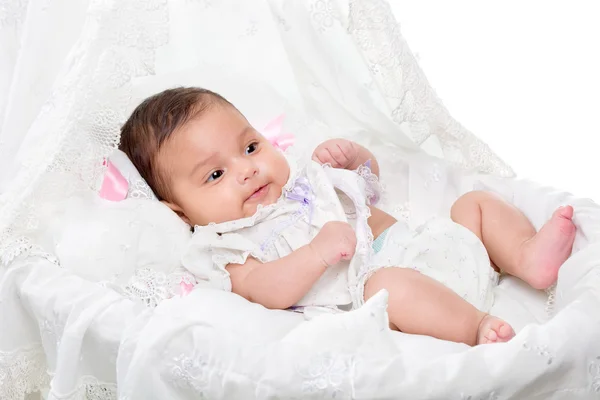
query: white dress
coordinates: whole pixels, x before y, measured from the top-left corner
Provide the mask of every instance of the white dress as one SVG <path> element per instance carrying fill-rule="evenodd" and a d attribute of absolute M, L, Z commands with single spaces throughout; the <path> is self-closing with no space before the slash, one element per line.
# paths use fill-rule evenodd
<path fill-rule="evenodd" d="M 485 310 L 491 306 L 491 287 L 497 283 L 497 274 L 492 270 L 485 247 L 473 233 L 447 219 L 435 219 L 428 222 L 414 232 L 410 232 L 404 223 L 398 222 L 386 231 L 381 250 L 376 253 L 373 249 L 373 238 L 367 220 L 370 215 L 368 205 L 379 195 L 377 181 L 366 166 L 356 171 L 343 170 L 320 165 L 306 157 L 298 157 L 288 152 L 286 156 L 290 167 L 290 176 L 277 203 L 265 206 L 260 205 L 253 216 L 233 221 L 196 227 L 190 244 L 182 259 L 183 264 L 198 280 L 199 284 L 230 291 L 231 281 L 225 267 L 229 264 L 244 264 L 249 256 L 261 262 L 274 261 L 309 243 L 328 221 L 346 221 L 354 227 L 357 238 L 357 249 L 353 259 L 328 268 L 312 288 L 295 306 L 304 310 L 314 308 L 334 310 L 356 308 L 362 305 L 365 281 L 378 269 L 392 266 L 413 268 L 444 283 L 478 308 Z"/>

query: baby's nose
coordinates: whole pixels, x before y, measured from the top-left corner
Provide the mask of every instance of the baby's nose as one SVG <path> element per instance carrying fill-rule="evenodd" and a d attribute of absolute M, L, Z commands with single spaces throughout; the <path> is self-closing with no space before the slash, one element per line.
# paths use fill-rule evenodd
<path fill-rule="evenodd" d="M 251 179 L 258 174 L 258 168 L 255 163 L 251 162 L 248 162 L 241 165 L 239 177 L 239 183 L 241 184 L 245 183 L 249 180 Z"/>

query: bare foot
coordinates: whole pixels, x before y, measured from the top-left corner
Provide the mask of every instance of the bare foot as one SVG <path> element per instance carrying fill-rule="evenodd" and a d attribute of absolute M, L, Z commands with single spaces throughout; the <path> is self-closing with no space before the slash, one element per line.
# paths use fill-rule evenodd
<path fill-rule="evenodd" d="M 573 213 L 573 208 L 569 206 L 558 208 L 554 213 L 551 218 L 540 230 L 537 234 L 523 244 L 519 262 L 523 271 L 523 279 L 531 286 L 536 289 L 546 289 L 552 285 L 557 281 L 559 269 L 571 254 L 573 243 L 575 238 L 576 228 L 572 221 Z"/>
<path fill-rule="evenodd" d="M 504 321 L 488 314 L 485 314 L 482 319 L 479 325 L 477 337 L 477 344 L 485 344 L 506 342 L 513 338 L 515 335 L 514 331 L 510 325 Z"/>

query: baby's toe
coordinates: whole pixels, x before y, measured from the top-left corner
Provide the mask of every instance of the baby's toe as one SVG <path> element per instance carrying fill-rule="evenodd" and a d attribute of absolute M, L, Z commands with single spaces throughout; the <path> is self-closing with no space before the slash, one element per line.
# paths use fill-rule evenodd
<path fill-rule="evenodd" d="M 503 323 L 500 327 L 497 332 L 498 333 L 498 337 L 504 341 L 507 341 L 511 339 L 515 336 L 515 333 L 511 326 L 505 323 Z"/>
<path fill-rule="evenodd" d="M 482 320 L 479 326 L 479 337 L 478 344 L 483 344 L 503 342 L 508 341 L 514 337 L 514 331 L 510 325 L 498 318 L 488 315 L 486 315 Z"/>

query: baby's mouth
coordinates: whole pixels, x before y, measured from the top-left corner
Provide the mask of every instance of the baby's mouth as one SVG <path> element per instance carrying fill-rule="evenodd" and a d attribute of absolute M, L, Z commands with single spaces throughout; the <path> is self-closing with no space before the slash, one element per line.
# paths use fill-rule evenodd
<path fill-rule="evenodd" d="M 255 191 L 254 190 L 253 194 L 248 197 L 247 201 L 260 200 L 264 198 L 267 194 L 269 190 L 269 188 L 268 184 L 267 184 L 260 187 Z"/>

